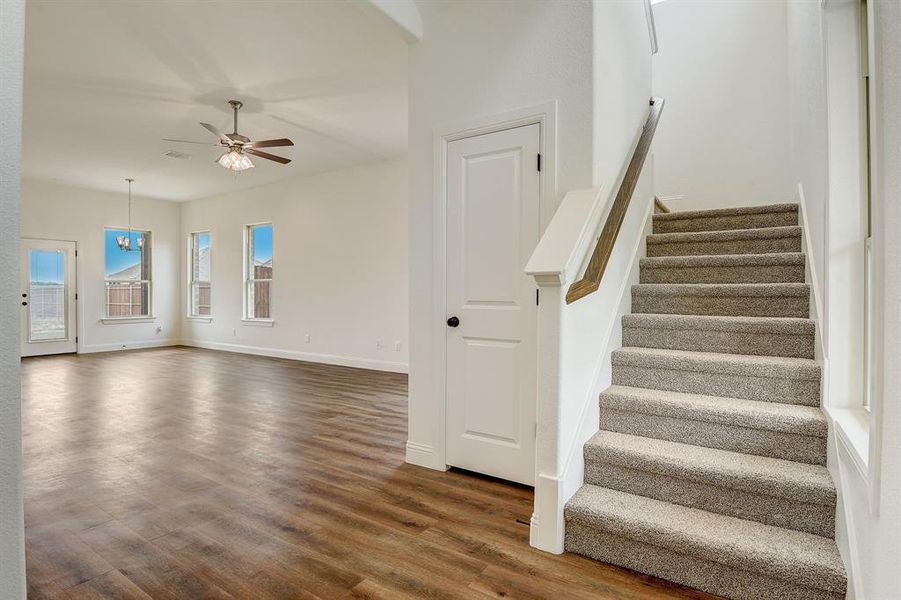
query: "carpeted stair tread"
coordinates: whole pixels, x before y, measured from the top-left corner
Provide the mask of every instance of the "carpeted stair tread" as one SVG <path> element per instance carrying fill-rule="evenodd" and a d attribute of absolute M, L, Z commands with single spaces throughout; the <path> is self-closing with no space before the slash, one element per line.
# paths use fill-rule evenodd
<path fill-rule="evenodd" d="M 669 550 L 678 554 L 726 565 L 730 567 L 834 594 L 844 594 L 846 589 L 846 573 L 834 540 L 811 534 L 767 525 L 586 484 L 566 503 L 565 521 L 589 528 L 600 536 L 611 534 Z"/>
<path fill-rule="evenodd" d="M 805 265 L 805 254 L 796 252 L 783 252 L 781 253 L 744 254 L 666 256 L 648 257 L 640 258 L 640 268 L 686 268 L 709 267 L 744 266 L 766 266 Z"/>
<path fill-rule="evenodd" d="M 707 315 L 646 314 L 626 314 L 623 318 L 623 325 L 628 327 L 671 330 L 680 329 L 690 329 L 698 332 L 711 331 L 724 331 L 759 334 L 814 335 L 815 325 L 814 320 L 803 318 L 776 317 L 713 316 Z"/>
<path fill-rule="evenodd" d="M 600 394 L 602 416 L 605 407 L 623 411 L 639 412 L 644 414 L 687 419 L 702 422 L 735 425 L 748 428 L 826 438 L 828 429 L 826 417 L 818 407 L 765 402 L 733 398 L 709 396 L 626 386 L 612 385 Z"/>
<path fill-rule="evenodd" d="M 786 237 L 801 236 L 801 226 L 783 226 L 781 227 L 742 229 L 698 232 L 682 232 L 651 234 L 647 236 L 647 244 L 683 243 L 690 243 L 760 239 L 772 239 Z"/>
<path fill-rule="evenodd" d="M 724 297 L 768 297 L 779 296 L 808 297 L 810 292 L 809 284 L 801 283 L 755 283 L 747 284 L 741 283 L 719 284 L 668 284 L 636 284 L 632 286 L 632 293 L 647 296 L 701 296 Z"/>
<path fill-rule="evenodd" d="M 803 358 L 763 356 L 711 353 L 677 350 L 650 348 L 625 347 L 612 351 L 613 366 L 621 365 L 662 368 L 681 371 L 721 373 L 763 377 L 786 378 L 808 380 L 819 380 L 821 371 L 815 360 Z"/>
<path fill-rule="evenodd" d="M 827 469 L 821 466 L 704 447 L 613 432 L 603 431 L 592 437 L 585 446 L 585 462 L 595 460 L 609 464 L 710 484 L 715 486 L 786 498 L 800 502 L 834 506 L 836 497 L 835 488 Z"/>
<path fill-rule="evenodd" d="M 634 313 L 624 315 L 622 341 L 623 346 L 753 355 L 815 358 L 815 325 L 811 319 L 780 317 L 761 317 Z"/>
<path fill-rule="evenodd" d="M 647 236 L 647 257 L 669 256 L 754 254 L 769 253 L 792 253 L 801 251 L 801 226 L 779 226 L 748 229 L 740 229 L 694 232 L 656 233 Z"/>
<path fill-rule="evenodd" d="M 759 206 L 675 212 L 655 215 L 653 219 L 654 233 L 684 231 L 702 231 L 768 227 L 792 225 L 798 225 L 798 204 L 774 204 Z"/>
<path fill-rule="evenodd" d="M 632 286 L 632 313 L 684 314 L 735 316 L 803 317 L 809 317 L 810 285 L 803 283 L 640 283 Z"/>

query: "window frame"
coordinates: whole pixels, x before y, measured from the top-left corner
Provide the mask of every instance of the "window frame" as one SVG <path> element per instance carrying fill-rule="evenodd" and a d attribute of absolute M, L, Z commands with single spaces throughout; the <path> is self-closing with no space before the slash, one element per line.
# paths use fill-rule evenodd
<path fill-rule="evenodd" d="M 147 229 L 124 226 L 103 226 L 103 292 L 101 296 L 101 323 L 108 323 L 139 321 L 151 321 L 156 319 L 153 313 L 153 261 L 154 233 L 152 229 Z M 134 280 L 114 279 L 108 279 L 106 272 L 106 235 L 107 231 L 117 231 L 144 234 L 145 240 L 149 240 L 149 253 L 146 260 L 147 264 L 147 278 Z M 141 283 L 147 285 L 147 300 L 146 313 L 141 315 L 117 316 L 109 316 L 108 311 L 108 285 L 110 283 Z"/>
<path fill-rule="evenodd" d="M 253 278 L 253 230 L 259 227 L 269 226 L 272 230 L 272 238 L 271 261 L 274 268 L 275 242 L 274 244 L 275 230 L 273 222 L 269 221 L 263 221 L 244 225 L 243 244 L 243 307 L 242 322 L 251 324 L 271 325 L 274 321 L 272 317 L 273 277 L 265 278 Z M 269 317 L 259 317 L 252 314 L 253 306 L 251 299 L 251 286 L 258 282 L 268 282 L 269 286 Z"/>
<path fill-rule="evenodd" d="M 210 229 L 192 231 L 188 233 L 187 242 L 188 265 L 187 290 L 188 295 L 187 302 L 187 318 L 201 320 L 212 320 L 212 301 L 211 297 L 212 283 L 212 243 L 213 237 Z M 195 279 L 194 260 L 195 262 L 195 252 L 198 248 L 196 244 L 197 237 L 204 234 L 209 235 L 209 279 L 205 280 Z M 210 291 L 209 314 L 202 314 L 197 311 L 199 305 L 195 306 L 194 295 L 195 286 L 205 283 Z"/>

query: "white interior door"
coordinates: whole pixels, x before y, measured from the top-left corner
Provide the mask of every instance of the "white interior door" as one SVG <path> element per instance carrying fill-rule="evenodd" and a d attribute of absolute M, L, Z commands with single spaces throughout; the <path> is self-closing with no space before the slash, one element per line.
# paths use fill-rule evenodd
<path fill-rule="evenodd" d="M 540 228 L 538 159 L 540 132 L 538 123 L 450 142 L 447 157 L 447 288 L 446 461 L 450 465 L 534 486 L 535 446 L 537 298 L 535 282 L 524 274 L 525 265 L 538 242 Z"/>
<path fill-rule="evenodd" d="M 22 239 L 21 356 L 28 356 L 76 352 L 76 337 L 76 242 L 50 240 Z"/>

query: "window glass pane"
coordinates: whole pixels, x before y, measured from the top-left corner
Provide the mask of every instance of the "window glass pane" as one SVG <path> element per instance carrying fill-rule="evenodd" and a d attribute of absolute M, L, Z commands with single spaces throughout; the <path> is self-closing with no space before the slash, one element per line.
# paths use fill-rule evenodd
<path fill-rule="evenodd" d="M 106 317 L 126 317 L 147 316 L 149 312 L 149 298 L 150 284 L 146 282 L 122 282 L 106 281 Z"/>
<path fill-rule="evenodd" d="M 254 272 L 253 279 L 266 279 L 271 278 L 272 268 L 272 224 L 254 226 L 252 232 L 252 253 Z"/>
<path fill-rule="evenodd" d="M 270 280 L 273 275 L 272 259 L 273 233 L 271 224 L 248 226 L 247 233 L 247 247 L 248 264 L 246 265 L 247 283 L 245 290 L 247 317 L 252 318 L 271 318 L 270 303 Z"/>
<path fill-rule="evenodd" d="M 211 315 L 211 305 L 210 301 L 211 293 L 211 287 L 209 283 L 205 282 L 194 282 L 192 285 L 192 303 L 194 315 Z"/>
<path fill-rule="evenodd" d="M 211 294 L 211 236 L 209 232 L 198 232 L 191 235 L 191 316 L 207 316 L 211 314 L 210 298 Z"/>
<path fill-rule="evenodd" d="M 132 231 L 114 229 L 105 229 L 105 278 L 115 280 L 150 280 L 150 266 L 149 262 L 150 248 L 150 232 Z M 126 251 L 120 248 L 117 242 L 118 237 L 130 239 L 130 246 L 133 250 Z"/>
<path fill-rule="evenodd" d="M 65 255 L 62 251 L 36 250 L 29 250 L 29 289 L 28 300 L 30 315 L 30 324 L 29 339 L 34 341 L 63 339 L 67 337 L 65 303 Z"/>
<path fill-rule="evenodd" d="M 193 251 L 194 255 L 193 266 L 193 279 L 196 281 L 211 281 L 210 266 L 210 232 L 193 233 Z"/>
<path fill-rule="evenodd" d="M 106 229 L 104 233 L 105 317 L 137 317 L 150 315 L 151 233 L 143 231 L 116 229 Z M 129 240 L 128 249 L 123 249 L 118 240 Z"/>

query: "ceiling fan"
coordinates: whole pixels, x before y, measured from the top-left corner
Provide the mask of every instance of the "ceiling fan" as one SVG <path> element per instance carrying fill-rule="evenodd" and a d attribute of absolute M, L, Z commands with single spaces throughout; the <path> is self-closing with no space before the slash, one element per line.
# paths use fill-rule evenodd
<path fill-rule="evenodd" d="M 247 154 L 284 164 L 288 164 L 292 160 L 261 151 L 258 148 L 293 146 L 293 142 L 286 138 L 256 141 L 252 141 L 245 136 L 238 133 L 238 110 L 244 105 L 241 101 L 229 99 L 228 103 L 232 107 L 234 116 L 234 132 L 225 135 L 210 123 L 199 123 L 219 139 L 214 145 L 227 149 L 217 160 L 218 164 L 226 168 L 238 172 L 255 167 Z M 203 144 L 207 143 L 164 138 L 165 141 L 184 143 Z"/>

